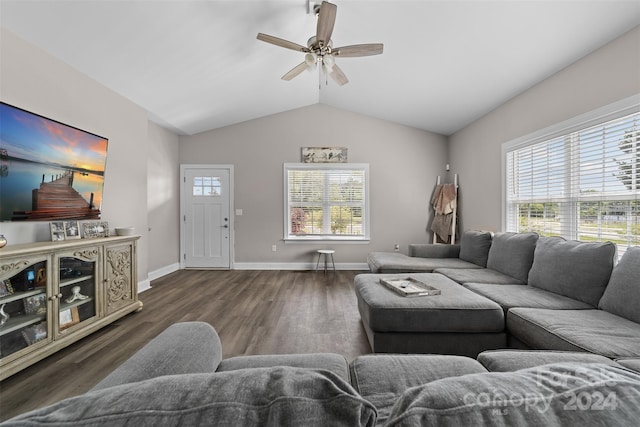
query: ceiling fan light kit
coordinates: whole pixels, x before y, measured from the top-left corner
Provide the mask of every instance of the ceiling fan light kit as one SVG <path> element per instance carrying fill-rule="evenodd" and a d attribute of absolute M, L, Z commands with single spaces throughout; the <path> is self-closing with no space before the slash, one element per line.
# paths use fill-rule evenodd
<path fill-rule="evenodd" d="M 340 86 L 349 82 L 348 78 L 336 63 L 336 57 L 355 57 L 377 55 L 383 52 L 383 43 L 367 44 L 362 44 L 333 48 L 331 37 L 335 22 L 337 10 L 337 6 L 324 0 L 320 6 L 314 5 L 314 13 L 317 9 L 318 18 L 317 22 L 316 35 L 309 38 L 306 47 L 290 41 L 261 33 L 257 34 L 257 39 L 272 44 L 289 49 L 305 53 L 304 61 L 286 73 L 281 79 L 290 80 L 306 70 L 312 71 L 320 63 L 323 74 L 330 77 Z M 309 1 L 307 1 L 307 10 L 310 10 Z"/>

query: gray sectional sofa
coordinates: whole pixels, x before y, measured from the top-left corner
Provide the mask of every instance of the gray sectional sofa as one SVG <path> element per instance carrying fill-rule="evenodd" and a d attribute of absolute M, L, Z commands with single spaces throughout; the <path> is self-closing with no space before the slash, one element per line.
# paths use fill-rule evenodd
<path fill-rule="evenodd" d="M 97 426 L 350 426 L 485 425 L 499 426 L 636 425 L 640 414 L 640 248 L 630 248 L 614 267 L 616 247 L 612 244 L 574 242 L 531 234 L 466 232 L 459 245 L 412 245 L 411 255 L 372 253 L 368 258 L 373 273 L 356 275 L 355 286 L 362 320 L 373 350 L 431 354 L 369 354 L 348 362 L 343 356 L 333 353 L 241 356 L 222 359 L 221 341 L 213 328 L 204 322 L 174 323 L 88 392 L 3 422 L 2 426 L 68 425 Z M 410 276 L 433 280 L 443 293 L 432 297 L 404 298 L 380 285 L 379 278 Z M 508 345 L 526 347 L 505 349 Z"/>
<path fill-rule="evenodd" d="M 640 373 L 623 364 L 634 360 L 617 362 L 601 356 L 581 352 L 495 351 L 481 353 L 476 360 L 468 357 L 447 355 L 364 355 L 348 363 L 342 356 L 335 354 L 317 354 L 242 356 L 222 360 L 220 339 L 211 325 L 199 322 L 186 322 L 172 325 L 104 379 L 89 392 L 5 421 L 2 426 L 68 425 L 101 426 L 346 426 L 486 425 L 501 426 L 635 425 L 640 417 Z"/>
<path fill-rule="evenodd" d="M 473 356 L 484 349 L 509 347 L 591 352 L 611 358 L 640 357 L 640 247 L 630 247 L 615 267 L 616 246 L 609 242 L 604 243 L 569 241 L 559 237 L 540 237 L 534 233 L 495 233 L 468 231 L 463 234 L 460 245 L 427 244 L 411 245 L 409 255 L 375 252 L 369 254 L 368 261 L 372 274 L 356 276 L 356 289 L 361 317 L 373 349 L 377 352 L 438 352 L 438 340 L 454 340 L 453 334 L 434 336 L 431 325 L 421 325 L 422 331 L 415 329 L 415 325 L 399 326 L 392 323 L 397 311 L 404 309 L 415 310 L 416 303 L 385 289 L 383 297 L 369 298 L 372 286 L 381 287 L 371 277 L 381 278 L 392 274 L 417 275 L 426 273 L 445 276 L 470 291 L 501 307 L 504 313 L 503 331 L 507 337 L 503 345 L 496 345 L 495 339 L 478 343 L 480 336 L 475 340 L 460 335 L 461 348 L 455 353 Z M 392 334 L 404 334 L 405 346 L 384 345 Z M 446 307 L 463 317 L 467 314 L 459 308 L 448 303 Z M 413 332 L 414 336 L 407 336 L 405 332 Z"/>

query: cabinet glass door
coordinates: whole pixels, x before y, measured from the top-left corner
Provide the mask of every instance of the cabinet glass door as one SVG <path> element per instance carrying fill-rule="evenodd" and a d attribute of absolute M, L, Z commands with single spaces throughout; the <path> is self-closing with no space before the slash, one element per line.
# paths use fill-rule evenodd
<path fill-rule="evenodd" d="M 25 261 L 7 262 L 3 261 L 0 271 L 10 271 L 7 275 L 0 276 L 0 357 L 4 358 L 13 354 L 38 342 L 51 340 L 47 323 L 47 315 L 50 308 L 47 292 L 47 260 L 31 263 Z"/>
<path fill-rule="evenodd" d="M 64 256 L 59 258 L 58 305 L 58 329 L 62 334 L 67 329 L 81 323 L 95 318 L 98 314 L 96 292 L 97 274 L 96 262 L 89 251 L 89 257 Z"/>

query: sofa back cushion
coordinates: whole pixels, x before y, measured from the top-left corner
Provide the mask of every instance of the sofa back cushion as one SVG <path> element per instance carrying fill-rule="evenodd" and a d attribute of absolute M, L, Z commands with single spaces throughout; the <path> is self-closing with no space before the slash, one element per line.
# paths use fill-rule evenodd
<path fill-rule="evenodd" d="M 241 426 L 286 425 L 322 426 L 326 425 L 375 426 L 376 411 L 372 404 L 359 396 L 347 382 L 331 372 L 288 367 L 242 369 L 228 372 L 201 374 L 169 375 L 94 391 L 13 418 L 14 425 L 56 425 L 163 426 L 172 425 L 189 426 L 206 425 Z"/>
<path fill-rule="evenodd" d="M 487 268 L 497 271 L 520 280 L 524 283 L 527 283 L 529 272 L 533 263 L 534 253 L 539 234 L 533 232 L 525 233 L 519 233 L 503 232 L 494 234 L 488 255 Z"/>
<path fill-rule="evenodd" d="M 613 271 L 608 285 L 599 303 L 599 308 L 606 311 L 620 316 L 640 324 L 640 247 L 629 247 Z"/>
<path fill-rule="evenodd" d="M 222 359 L 222 347 L 220 339 L 216 331 L 209 323 L 196 321 L 174 323 L 158 335 L 91 389 L 96 390 L 123 384 L 137 382 L 163 375 L 173 375 L 215 372 Z"/>
<path fill-rule="evenodd" d="M 616 253 L 616 246 L 610 242 L 601 243 L 591 242 L 568 241 L 560 237 L 540 237 L 536 245 L 533 264 L 529 274 L 528 283 L 532 286 L 572 298 L 589 304 L 596 307 L 610 278 Z"/>
<path fill-rule="evenodd" d="M 459 258 L 465 261 L 470 262 L 486 268 L 488 255 L 492 242 L 492 235 L 490 232 L 469 230 L 464 232 L 460 241 L 460 249 Z"/>
<path fill-rule="evenodd" d="M 396 403 L 385 426 L 520 426 L 527 425 L 536 426 L 637 425 L 640 414 L 640 375 L 622 368 L 600 364 L 583 364 L 568 363 L 547 365 L 506 373 L 483 373 L 443 379 L 408 389 Z"/>

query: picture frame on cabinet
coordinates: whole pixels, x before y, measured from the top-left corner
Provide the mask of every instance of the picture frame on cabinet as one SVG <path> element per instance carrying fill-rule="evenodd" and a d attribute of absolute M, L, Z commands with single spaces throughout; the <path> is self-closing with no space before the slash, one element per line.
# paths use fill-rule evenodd
<path fill-rule="evenodd" d="M 47 309 L 47 299 L 45 293 L 42 293 L 35 295 L 24 298 L 24 306 L 26 314 L 42 314 L 46 313 Z"/>
<path fill-rule="evenodd" d="M 65 235 L 64 222 L 62 221 L 54 221 L 49 223 L 50 227 L 51 239 L 51 241 L 61 241 L 65 240 Z"/>
<path fill-rule="evenodd" d="M 47 275 L 46 268 L 42 267 L 40 267 L 36 269 L 35 276 L 35 286 L 38 287 L 42 287 L 46 286 L 47 282 Z"/>
<path fill-rule="evenodd" d="M 77 306 L 60 311 L 59 316 L 59 326 L 60 330 L 63 330 L 74 325 L 80 322 L 78 308 Z"/>
<path fill-rule="evenodd" d="M 80 239 L 81 237 L 80 229 L 78 221 L 65 221 L 64 223 L 65 239 Z"/>
<path fill-rule="evenodd" d="M 13 294 L 14 290 L 11 284 L 10 279 L 7 279 L 0 281 L 0 297 L 9 296 Z"/>
<path fill-rule="evenodd" d="M 82 223 L 82 233 L 84 238 L 92 238 L 109 237 L 109 227 L 107 221 L 86 221 Z"/>
<path fill-rule="evenodd" d="M 47 330 L 47 323 L 43 321 L 35 325 L 30 326 L 24 329 L 22 332 L 23 337 L 27 345 L 31 345 L 46 338 L 48 333 Z"/>

